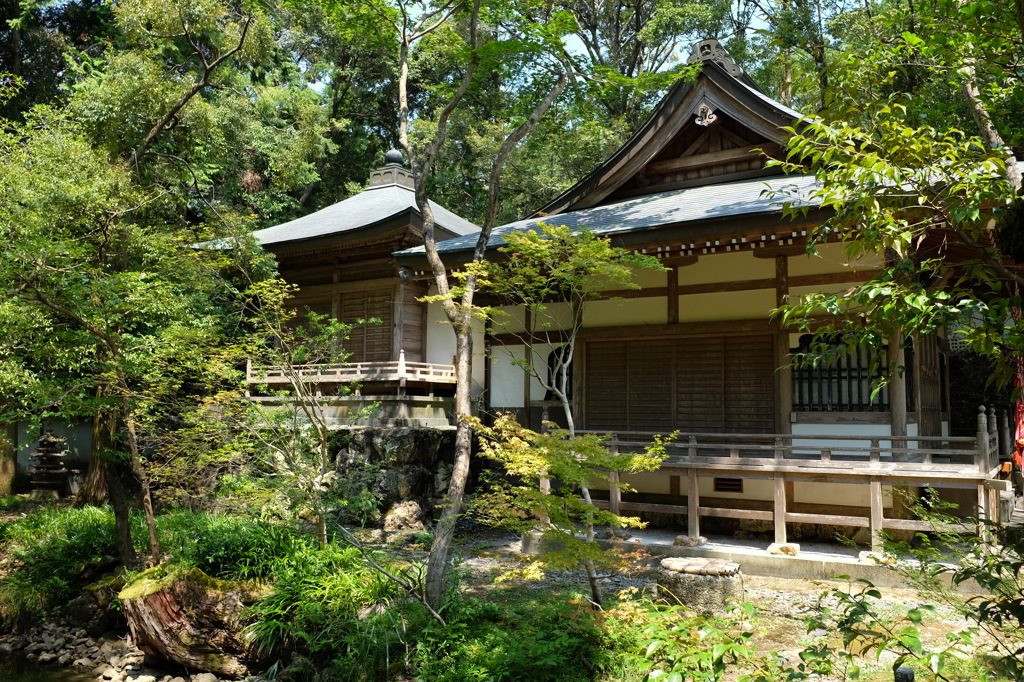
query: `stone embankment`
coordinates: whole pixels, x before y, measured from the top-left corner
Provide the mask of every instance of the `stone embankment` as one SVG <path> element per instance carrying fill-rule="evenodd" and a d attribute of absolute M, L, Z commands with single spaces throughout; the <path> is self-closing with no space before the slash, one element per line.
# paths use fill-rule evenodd
<path fill-rule="evenodd" d="M 94 677 L 97 682 L 221 682 L 221 678 L 211 673 L 189 673 L 182 671 L 172 673 L 147 666 L 145 662 L 145 655 L 124 639 L 108 636 L 90 637 L 85 629 L 54 624 L 44 624 L 20 634 L 10 634 L 0 638 L 0 658 L 23 656 L 29 661 L 61 668 L 84 677 Z M 247 682 L 260 682 L 262 678 L 250 677 Z"/>

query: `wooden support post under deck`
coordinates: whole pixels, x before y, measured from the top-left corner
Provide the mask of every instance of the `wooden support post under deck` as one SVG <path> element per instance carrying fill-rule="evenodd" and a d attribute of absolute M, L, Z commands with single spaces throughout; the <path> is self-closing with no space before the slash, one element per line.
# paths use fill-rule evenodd
<path fill-rule="evenodd" d="M 619 487 L 620 475 L 616 470 L 609 472 L 610 485 L 609 488 L 609 509 L 613 515 L 620 515 L 621 491 Z"/>
<path fill-rule="evenodd" d="M 872 551 L 881 551 L 882 547 L 882 541 L 879 534 L 883 529 L 884 520 L 883 509 L 882 482 L 878 479 L 872 479 L 869 484 L 870 508 L 869 530 L 871 539 L 871 547 Z"/>
<path fill-rule="evenodd" d="M 784 544 L 787 542 L 786 522 L 786 511 L 787 501 L 785 476 L 781 473 L 776 473 L 774 479 L 774 523 L 775 543 Z"/>
<path fill-rule="evenodd" d="M 688 469 L 688 476 L 687 513 L 688 527 L 688 535 L 692 538 L 700 537 L 699 508 L 699 492 L 697 472 L 693 469 Z"/>
<path fill-rule="evenodd" d="M 550 494 L 551 485 L 550 478 L 542 477 L 539 481 L 539 488 L 541 493 L 545 495 Z M 542 513 L 540 515 L 540 519 L 544 524 L 550 523 L 550 517 L 546 514 Z"/>

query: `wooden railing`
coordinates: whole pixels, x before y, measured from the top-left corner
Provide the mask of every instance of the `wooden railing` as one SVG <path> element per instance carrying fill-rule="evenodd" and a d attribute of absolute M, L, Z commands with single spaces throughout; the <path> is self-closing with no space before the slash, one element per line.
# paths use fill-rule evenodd
<path fill-rule="evenodd" d="M 802 435 L 786 434 L 678 434 L 659 470 L 647 475 L 670 476 L 671 497 L 685 498 L 685 504 L 638 502 L 623 500 L 620 491 L 613 486 L 607 500 L 598 503 L 614 512 L 654 512 L 687 515 L 689 536 L 699 537 L 701 517 L 718 517 L 774 521 L 775 542 L 786 543 L 786 523 L 811 523 L 869 528 L 875 546 L 879 530 L 930 530 L 932 525 L 925 521 L 884 517 L 883 486 L 918 485 L 975 490 L 977 494 L 977 517 L 991 520 L 1004 482 L 995 480 L 998 468 L 998 437 L 994 413 L 990 416 L 981 408 L 977 437 L 927 437 Z M 869 486 L 867 515 L 796 512 L 790 510 L 786 484 L 795 481 L 858 484 Z M 771 509 L 708 507 L 700 504 L 699 477 L 767 479 L 774 481 Z M 608 445 L 615 452 L 638 451 L 650 442 L 653 433 L 623 432 L 614 434 Z M 952 530 L 976 531 L 978 527 L 957 524 Z M 618 480 L 619 472 L 611 472 L 613 480 Z"/>
<path fill-rule="evenodd" d="M 299 381 L 314 383 L 346 383 L 380 381 L 397 382 L 417 381 L 436 384 L 456 384 L 455 369 L 453 365 L 418 362 L 407 362 L 402 351 L 398 361 L 380 362 L 362 362 L 332 365 L 326 364 L 295 365 L 290 367 L 274 366 L 247 365 L 246 380 L 251 384 L 286 385 Z"/>

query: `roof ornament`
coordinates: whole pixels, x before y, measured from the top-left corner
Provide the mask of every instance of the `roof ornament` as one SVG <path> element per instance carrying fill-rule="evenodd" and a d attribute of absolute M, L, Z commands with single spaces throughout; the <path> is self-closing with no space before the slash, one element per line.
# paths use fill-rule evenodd
<path fill-rule="evenodd" d="M 403 155 L 399 150 L 391 149 L 384 156 L 385 165 L 371 172 L 368 185 L 369 189 L 395 185 L 409 189 L 414 189 L 415 183 L 413 174 L 403 166 Z"/>
<path fill-rule="evenodd" d="M 700 126 L 707 127 L 717 120 L 717 116 L 709 103 L 705 100 L 700 106 L 697 114 L 696 115 L 695 123 Z"/>
<path fill-rule="evenodd" d="M 724 69 L 731 75 L 737 77 L 743 75 L 743 71 L 717 39 L 708 39 L 698 42 L 693 46 L 691 54 L 687 59 L 687 63 L 690 64 L 700 61 L 712 61 L 716 63 Z"/>

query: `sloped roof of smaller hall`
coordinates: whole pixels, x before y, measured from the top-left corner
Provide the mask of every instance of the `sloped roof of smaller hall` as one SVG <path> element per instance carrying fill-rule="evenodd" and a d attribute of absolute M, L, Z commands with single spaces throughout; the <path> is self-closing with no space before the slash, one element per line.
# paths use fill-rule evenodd
<path fill-rule="evenodd" d="M 253 233 L 262 245 L 274 245 L 320 238 L 335 234 L 352 233 L 382 223 L 411 211 L 413 215 L 420 216 L 413 190 L 398 184 L 388 184 L 366 189 L 358 194 L 310 214 L 291 221 L 257 231 Z M 479 227 L 432 201 L 430 201 L 437 227 L 454 235 L 465 235 L 479 232 Z"/>

